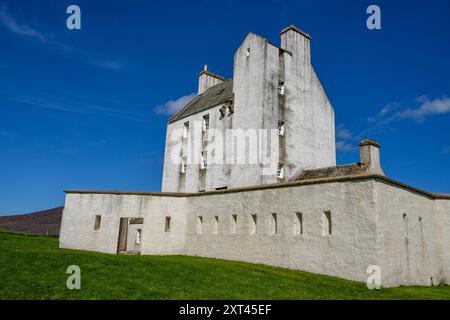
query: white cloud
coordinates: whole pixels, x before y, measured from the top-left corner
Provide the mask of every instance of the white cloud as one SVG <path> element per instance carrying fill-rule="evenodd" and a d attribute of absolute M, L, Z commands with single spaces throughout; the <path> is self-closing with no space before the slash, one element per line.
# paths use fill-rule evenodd
<path fill-rule="evenodd" d="M 450 98 L 445 96 L 431 100 L 425 97 L 421 97 L 417 99 L 421 104 L 416 108 L 409 108 L 395 114 L 393 120 L 409 119 L 407 118 L 413 119 L 418 122 L 424 121 L 426 117 L 434 115 L 440 115 L 450 113 Z"/>
<path fill-rule="evenodd" d="M 341 139 L 348 140 L 353 138 L 353 134 L 350 131 L 350 130 L 344 127 L 344 124 L 340 124 L 336 129 L 336 137 Z"/>
<path fill-rule="evenodd" d="M 350 152 L 355 150 L 355 146 L 354 145 L 344 141 L 337 141 L 336 144 L 336 150 L 340 152 Z"/>
<path fill-rule="evenodd" d="M 154 108 L 154 111 L 159 114 L 171 115 L 175 113 L 185 106 L 197 95 L 195 93 L 191 93 L 189 94 L 181 97 L 175 100 L 170 100 L 165 103 Z"/>

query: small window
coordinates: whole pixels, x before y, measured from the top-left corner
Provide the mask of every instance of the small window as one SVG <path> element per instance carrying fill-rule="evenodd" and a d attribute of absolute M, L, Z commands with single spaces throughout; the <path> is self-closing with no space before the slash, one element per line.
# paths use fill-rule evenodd
<path fill-rule="evenodd" d="M 237 230 L 237 215 L 232 215 L 231 219 L 231 223 L 230 232 L 231 234 L 235 234 Z"/>
<path fill-rule="evenodd" d="M 94 230 L 98 230 L 100 229 L 101 221 L 101 217 L 100 215 L 96 215 L 95 218 Z"/>
<path fill-rule="evenodd" d="M 183 139 L 187 139 L 189 131 L 189 122 L 185 122 L 184 124 L 183 131 L 183 136 L 182 134 Z"/>
<path fill-rule="evenodd" d="M 202 216 L 198 216 L 197 219 L 197 234 L 202 234 L 203 222 L 203 218 Z"/>
<path fill-rule="evenodd" d="M 246 51 L 246 57 L 249 57 L 250 55 L 250 48 L 247 48 Z"/>
<path fill-rule="evenodd" d="M 284 177 L 284 165 L 283 163 L 279 163 L 278 165 L 277 176 L 278 179 L 283 179 Z"/>
<path fill-rule="evenodd" d="M 294 234 L 297 235 L 302 235 L 303 233 L 303 216 L 301 212 L 297 212 L 295 215 L 294 220 Z"/>
<path fill-rule="evenodd" d="M 171 230 L 171 218 L 170 216 L 166 216 L 165 219 L 165 232 L 170 232 Z"/>
<path fill-rule="evenodd" d="M 204 150 L 201 154 L 201 159 L 200 168 L 202 169 L 206 169 L 207 167 L 207 152 L 205 151 Z"/>
<path fill-rule="evenodd" d="M 209 114 L 203 116 L 202 129 L 203 132 L 207 131 L 209 128 Z"/>
<path fill-rule="evenodd" d="M 219 108 L 220 115 L 220 119 L 224 119 L 222 118 L 224 117 L 226 113 L 227 108 L 225 105 Z"/>
<path fill-rule="evenodd" d="M 270 216 L 271 221 L 270 222 L 270 234 L 274 234 L 273 235 L 278 233 L 277 219 L 277 215 L 276 213 L 272 213 Z"/>
<path fill-rule="evenodd" d="M 219 217 L 217 216 L 214 217 L 213 233 L 214 234 L 218 234 L 218 233 Z"/>
<path fill-rule="evenodd" d="M 332 233 L 332 224 L 331 211 L 324 211 L 323 218 L 324 235 L 331 235 Z"/>
<path fill-rule="evenodd" d="M 249 224 L 250 222 L 249 229 L 249 233 L 252 235 L 257 233 L 257 216 L 256 214 L 252 214 L 251 216 L 250 214 L 250 219 Z"/>
<path fill-rule="evenodd" d="M 283 121 L 279 121 L 278 124 L 278 132 L 279 136 L 284 136 L 285 132 L 285 125 Z"/>
<path fill-rule="evenodd" d="M 280 95 L 284 95 L 285 93 L 285 84 L 284 82 L 280 82 L 278 88 L 278 92 Z"/>
<path fill-rule="evenodd" d="M 182 158 L 180 166 L 180 173 L 185 174 L 187 169 L 187 162 L 186 158 Z"/>
<path fill-rule="evenodd" d="M 140 244 L 142 240 L 142 229 L 136 229 L 136 237 L 135 242 L 136 244 Z"/>

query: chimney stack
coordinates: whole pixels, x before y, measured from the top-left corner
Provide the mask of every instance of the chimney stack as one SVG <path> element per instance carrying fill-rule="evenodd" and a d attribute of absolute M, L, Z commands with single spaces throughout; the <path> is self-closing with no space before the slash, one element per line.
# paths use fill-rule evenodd
<path fill-rule="evenodd" d="M 224 82 L 223 78 L 207 70 L 207 65 L 205 64 L 202 72 L 200 72 L 199 76 L 199 80 L 198 95 L 201 95 L 211 87 L 220 83 Z"/>
<path fill-rule="evenodd" d="M 303 63 L 306 65 L 310 65 L 310 43 L 311 37 L 308 33 L 304 32 L 293 25 L 291 25 L 284 29 L 280 32 L 281 40 L 281 48 L 291 53 L 295 57 L 299 59 Z"/>
<path fill-rule="evenodd" d="M 380 174 L 381 175 L 385 175 L 383 170 L 381 166 L 380 157 L 380 144 L 372 139 L 367 139 L 360 142 L 360 162 L 368 165 L 370 173 Z"/>

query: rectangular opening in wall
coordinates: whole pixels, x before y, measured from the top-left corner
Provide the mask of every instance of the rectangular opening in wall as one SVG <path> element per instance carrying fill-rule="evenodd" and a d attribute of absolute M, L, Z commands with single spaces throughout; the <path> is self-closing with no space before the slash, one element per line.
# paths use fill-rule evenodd
<path fill-rule="evenodd" d="M 279 179 L 283 179 L 284 177 L 284 165 L 283 163 L 279 163 L 278 165 L 277 174 L 277 178 Z"/>
<path fill-rule="evenodd" d="M 187 139 L 189 131 L 189 122 L 185 122 L 183 128 L 183 136 L 182 134 L 183 139 Z"/>
<path fill-rule="evenodd" d="M 197 234 L 202 234 L 203 221 L 203 217 L 202 216 L 198 216 L 197 219 Z"/>
<path fill-rule="evenodd" d="M 271 221 L 270 226 L 270 233 L 273 234 L 277 234 L 278 230 L 277 221 L 277 215 L 276 213 L 272 213 L 270 216 Z"/>
<path fill-rule="evenodd" d="M 297 235 L 302 235 L 303 233 L 303 216 L 301 212 L 297 212 L 295 215 L 294 220 L 294 234 Z"/>
<path fill-rule="evenodd" d="M 180 167 L 180 173 L 185 174 L 187 169 L 187 159 L 186 157 L 182 157 Z"/>
<path fill-rule="evenodd" d="M 252 235 L 257 233 L 257 216 L 256 214 L 252 214 L 251 216 L 250 214 L 249 229 L 249 233 Z"/>
<path fill-rule="evenodd" d="M 201 154 L 201 158 L 200 169 L 202 169 L 203 170 L 207 168 L 207 151 L 202 151 Z"/>
<path fill-rule="evenodd" d="M 218 234 L 218 231 L 219 217 L 217 216 L 214 217 L 213 234 Z"/>
<path fill-rule="evenodd" d="M 171 218 L 170 216 L 166 216 L 165 219 L 165 232 L 170 232 L 171 228 Z"/>
<path fill-rule="evenodd" d="M 140 244 L 142 240 L 142 229 L 137 229 L 136 232 L 136 237 L 135 242 L 136 244 Z"/>
<path fill-rule="evenodd" d="M 237 230 L 237 215 L 232 215 L 231 221 L 230 232 L 231 234 L 235 234 Z"/>
<path fill-rule="evenodd" d="M 101 221 L 101 217 L 100 215 L 96 215 L 95 218 L 94 230 L 98 230 L 100 229 Z"/>
<path fill-rule="evenodd" d="M 323 225 L 324 229 L 323 231 L 324 235 L 331 235 L 332 233 L 332 224 L 331 211 L 324 211 L 323 214 Z"/>
<path fill-rule="evenodd" d="M 205 132 L 209 129 L 209 114 L 203 116 L 202 127 L 202 131 Z"/>

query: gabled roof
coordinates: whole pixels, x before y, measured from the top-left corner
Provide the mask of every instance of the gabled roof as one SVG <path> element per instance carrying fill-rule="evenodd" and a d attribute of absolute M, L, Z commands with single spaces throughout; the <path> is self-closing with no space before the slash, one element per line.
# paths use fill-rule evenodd
<path fill-rule="evenodd" d="M 233 83 L 232 79 L 229 79 L 208 89 L 207 91 L 202 94 L 197 96 L 191 100 L 188 104 L 170 118 L 169 119 L 169 123 L 177 121 L 193 114 L 203 111 L 207 109 L 215 106 L 228 100 L 232 99 L 233 95 Z"/>

